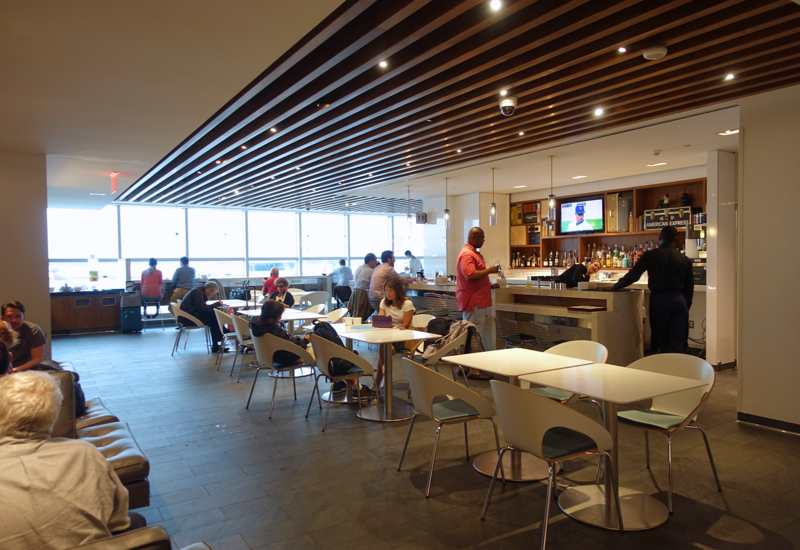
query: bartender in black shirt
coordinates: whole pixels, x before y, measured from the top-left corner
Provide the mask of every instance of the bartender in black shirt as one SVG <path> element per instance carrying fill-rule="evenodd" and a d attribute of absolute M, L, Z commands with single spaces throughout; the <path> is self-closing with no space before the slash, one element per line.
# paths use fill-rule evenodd
<path fill-rule="evenodd" d="M 559 276 L 556 280 L 558 282 L 565 283 L 568 289 L 577 287 L 579 282 L 590 282 L 590 276 L 600 271 L 602 267 L 601 263 L 598 261 L 594 261 L 586 265 L 580 263 L 576 263 Z"/>
<path fill-rule="evenodd" d="M 648 275 L 648 287 L 650 291 L 650 322 L 653 340 L 661 353 L 684 353 L 688 336 L 689 311 L 692 303 L 694 285 L 691 261 L 676 249 L 678 233 L 674 227 L 666 227 L 661 230 L 659 241 L 659 248 L 645 252 L 631 270 L 613 286 L 613 290 L 622 289 L 637 281 L 646 270 Z"/>

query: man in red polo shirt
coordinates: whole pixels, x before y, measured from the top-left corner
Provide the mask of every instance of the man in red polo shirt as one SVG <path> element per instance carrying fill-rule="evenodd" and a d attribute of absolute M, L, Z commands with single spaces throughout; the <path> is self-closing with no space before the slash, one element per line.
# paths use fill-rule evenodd
<path fill-rule="evenodd" d="M 267 297 L 271 296 L 273 293 L 277 292 L 277 287 L 275 286 L 275 282 L 279 276 L 279 270 L 277 267 L 273 267 L 270 272 L 270 277 L 263 280 L 264 284 L 262 290 L 262 294 Z"/>
<path fill-rule="evenodd" d="M 484 231 L 479 227 L 473 227 L 468 233 L 468 242 L 464 246 L 457 259 L 456 290 L 456 296 L 459 308 L 462 312 L 462 318 L 474 324 L 479 334 L 483 338 L 485 326 L 486 309 L 492 306 L 491 293 L 491 288 L 499 288 L 499 284 L 492 284 L 488 275 L 499 272 L 499 266 L 486 267 L 484 259 L 478 251 L 483 245 L 485 240 Z M 468 377 L 474 379 L 490 379 L 492 376 L 484 375 L 476 369 L 471 369 Z"/>

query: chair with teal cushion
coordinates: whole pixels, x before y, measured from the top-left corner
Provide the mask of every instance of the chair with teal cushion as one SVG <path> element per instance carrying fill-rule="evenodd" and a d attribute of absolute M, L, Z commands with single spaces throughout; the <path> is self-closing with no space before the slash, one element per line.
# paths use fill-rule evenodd
<path fill-rule="evenodd" d="M 647 468 L 650 469 L 649 444 L 648 435 L 650 431 L 663 433 L 667 437 L 668 461 L 668 505 L 669 513 L 673 513 L 672 435 L 684 428 L 698 429 L 702 435 L 718 490 L 722 491 L 707 437 L 704 431 L 698 426 L 689 424 L 695 421 L 700 410 L 707 400 L 715 384 L 716 373 L 709 363 L 698 357 L 682 354 L 659 354 L 643 358 L 629 365 L 630 368 L 707 382 L 706 386 L 653 398 L 651 407 L 647 409 L 630 410 L 618 412 L 618 421 L 627 425 L 645 430 L 646 460 Z"/>
<path fill-rule="evenodd" d="M 491 421 L 494 428 L 497 450 L 499 454 L 499 439 L 496 425 L 493 419 L 495 412 L 490 403 L 480 395 L 435 371 L 407 358 L 403 358 L 403 363 L 408 379 L 414 406 L 417 412 L 413 415 L 397 467 L 398 472 L 402 465 L 416 418 L 423 415 L 438 423 L 435 436 L 433 451 L 425 494 L 425 498 L 429 497 L 440 433 L 445 424 L 463 423 L 466 449 L 466 460 L 470 458 L 467 427 L 467 422 L 484 419 Z M 446 400 L 434 402 L 439 396 L 445 396 Z"/>
<path fill-rule="evenodd" d="M 606 463 L 611 461 L 610 451 L 613 447 L 613 440 L 608 431 L 594 420 L 580 412 L 547 398 L 515 386 L 492 379 L 491 386 L 501 426 L 508 446 L 501 449 L 480 519 L 485 519 L 504 452 L 514 449 L 524 451 L 548 462 L 549 472 L 541 542 L 542 550 L 546 547 L 551 500 L 557 485 L 556 463 L 587 454 L 599 454 L 605 457 Z M 621 532 L 624 531 L 617 489 L 615 485 L 614 490 L 616 510 Z M 616 485 L 615 480 L 610 476 L 611 483 Z"/>

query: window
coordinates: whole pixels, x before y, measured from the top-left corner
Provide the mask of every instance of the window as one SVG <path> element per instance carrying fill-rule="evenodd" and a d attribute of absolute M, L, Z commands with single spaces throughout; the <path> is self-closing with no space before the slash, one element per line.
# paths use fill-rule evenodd
<path fill-rule="evenodd" d="M 50 261 L 49 266 L 49 287 L 52 292 L 59 291 L 62 287 L 67 286 L 72 289 L 80 288 L 86 290 L 96 289 L 100 290 L 125 288 L 125 262 L 116 260 L 104 261 L 91 260 L 74 262 L 64 261 Z M 90 281 L 90 271 L 98 271 L 98 281 Z"/>
<path fill-rule="evenodd" d="M 290 276 L 299 274 L 299 263 L 295 260 L 251 260 L 249 264 L 249 275 L 254 281 L 259 278 L 269 277 L 270 272 L 273 267 L 278 267 L 281 276 Z"/>
<path fill-rule="evenodd" d="M 392 248 L 390 218 L 386 216 L 374 215 L 350 215 L 350 253 L 353 257 L 362 259 L 356 265 L 363 263 L 363 258 L 367 253 L 372 252 L 380 259 L 382 251 Z"/>
<path fill-rule="evenodd" d="M 210 260 L 206 261 L 190 261 L 190 267 L 195 268 L 197 277 L 202 279 L 211 278 L 236 278 L 245 277 L 245 263 L 243 257 L 237 260 L 215 261 Z"/>
<path fill-rule="evenodd" d="M 338 262 L 340 258 L 331 258 L 329 259 L 325 259 L 303 260 L 302 265 L 302 272 L 304 276 L 315 275 L 329 274 L 339 266 Z"/>
<path fill-rule="evenodd" d="M 249 257 L 254 258 L 298 258 L 297 238 L 298 234 L 298 214 L 291 212 L 248 211 L 248 225 Z"/>
<path fill-rule="evenodd" d="M 346 216 L 338 214 L 301 213 L 302 239 L 302 256 L 312 258 L 345 257 L 347 253 L 347 237 Z"/>
<path fill-rule="evenodd" d="M 240 210 L 196 209 L 187 209 L 188 213 L 189 248 L 189 257 L 206 258 L 245 258 L 244 212 Z"/>
<path fill-rule="evenodd" d="M 178 260 L 159 260 L 156 268 L 162 272 L 162 276 L 164 280 L 171 279 L 176 269 L 181 266 Z M 149 268 L 149 260 L 143 260 L 141 261 L 131 261 L 130 271 L 132 280 L 140 281 L 142 272 Z M 195 267 L 193 261 L 189 266 Z"/>
<path fill-rule="evenodd" d="M 152 257 L 179 258 L 186 255 L 185 214 L 185 209 L 168 207 L 120 206 L 120 217 L 121 239 L 122 246 L 121 257 L 126 258 L 148 258 Z"/>
<path fill-rule="evenodd" d="M 407 269 L 409 262 L 404 253 L 407 250 L 411 250 L 412 254 L 421 260 L 424 268 L 425 262 L 423 258 L 425 253 L 424 224 L 417 225 L 412 217 L 412 224 L 409 225 L 406 216 L 396 216 L 392 218 L 394 226 L 394 250 L 396 258 L 396 263 L 395 268 L 399 273 Z"/>
<path fill-rule="evenodd" d="M 47 208 L 49 259 L 88 259 L 93 256 L 98 259 L 115 259 L 119 258 L 117 231 L 117 206 L 109 205 L 99 210 L 55 209 Z"/>

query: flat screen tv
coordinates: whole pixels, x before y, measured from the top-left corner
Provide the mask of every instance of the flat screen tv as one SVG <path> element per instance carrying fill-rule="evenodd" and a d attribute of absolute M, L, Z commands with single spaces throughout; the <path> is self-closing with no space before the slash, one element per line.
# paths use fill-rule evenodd
<path fill-rule="evenodd" d="M 604 232 L 604 207 L 602 198 L 595 199 L 569 201 L 561 204 L 559 229 L 561 234 Z"/>

